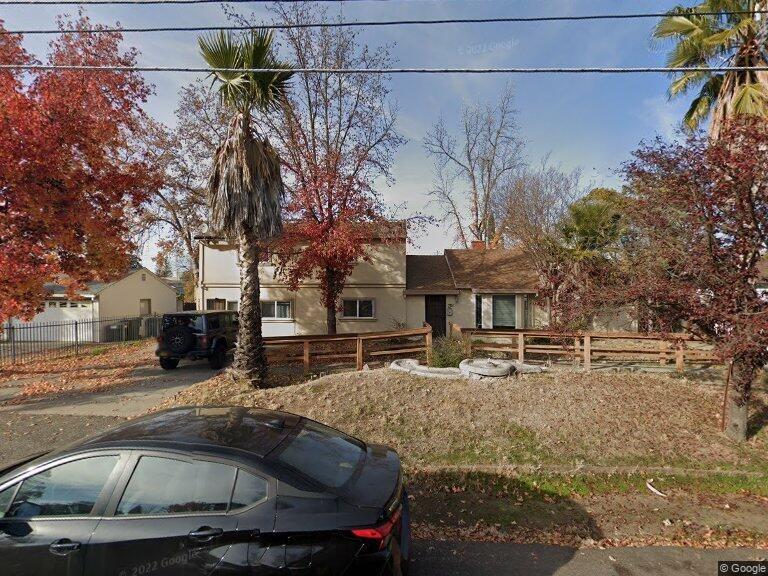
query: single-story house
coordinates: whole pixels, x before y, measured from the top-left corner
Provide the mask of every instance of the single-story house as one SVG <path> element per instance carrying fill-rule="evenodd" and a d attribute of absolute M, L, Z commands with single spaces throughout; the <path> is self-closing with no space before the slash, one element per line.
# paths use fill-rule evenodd
<path fill-rule="evenodd" d="M 145 316 L 177 311 L 179 299 L 177 288 L 171 282 L 158 276 L 146 267 L 129 270 L 124 276 L 112 282 L 87 282 L 86 287 L 73 296 L 68 294 L 66 286 L 53 282 L 44 284 L 46 295 L 43 309 L 29 323 L 56 323 L 72 321 L 91 321 L 117 318 Z M 24 324 L 17 319 L 13 319 L 12 324 Z"/>
<path fill-rule="evenodd" d="M 444 254 L 434 256 L 406 255 L 406 233 L 403 225 L 399 233 L 386 239 L 375 239 L 369 247 L 370 262 L 360 261 L 347 280 L 339 305 L 337 328 L 339 333 L 347 333 L 390 330 L 402 327 L 420 327 L 428 321 L 436 335 L 446 334 L 451 322 L 463 327 L 504 328 L 540 327 L 546 324 L 546 308 L 536 300 L 536 273 L 525 255 L 519 250 L 477 248 L 465 250 L 446 250 Z M 260 267 L 263 332 L 267 337 L 326 333 L 326 313 L 321 303 L 318 280 L 306 281 L 294 292 L 279 278 L 273 262 L 265 262 Z M 240 293 L 237 247 L 217 237 L 200 235 L 199 272 L 196 300 L 199 309 L 238 309 Z"/>

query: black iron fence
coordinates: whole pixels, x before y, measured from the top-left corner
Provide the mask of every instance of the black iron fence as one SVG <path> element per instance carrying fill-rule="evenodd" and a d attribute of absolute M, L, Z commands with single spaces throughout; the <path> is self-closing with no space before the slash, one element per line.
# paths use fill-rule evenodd
<path fill-rule="evenodd" d="M 133 341 L 157 336 L 161 327 L 162 315 L 49 322 L 30 322 L 26 323 L 15 321 L 3 325 L 0 334 L 0 365 L 17 363 L 37 358 L 76 355 L 93 351 L 94 346 L 99 346 L 115 343 Z"/>

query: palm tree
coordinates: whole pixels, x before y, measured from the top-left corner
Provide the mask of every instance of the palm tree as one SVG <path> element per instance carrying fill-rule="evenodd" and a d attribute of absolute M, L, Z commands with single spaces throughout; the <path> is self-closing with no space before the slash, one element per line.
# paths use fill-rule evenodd
<path fill-rule="evenodd" d="M 693 8 L 675 7 L 659 22 L 652 35 L 657 39 L 670 39 L 676 42 L 668 54 L 667 67 L 720 67 L 725 66 L 744 67 L 767 66 L 765 19 L 767 15 L 754 13 L 766 8 L 766 0 L 704 0 Z M 698 87 L 699 93 L 684 116 L 684 125 L 692 130 L 698 128 L 707 118 L 711 118 L 710 135 L 716 138 L 724 124 L 731 116 L 746 115 L 768 117 L 768 73 L 761 71 L 734 71 L 724 72 L 692 71 L 675 74 L 669 89 L 670 97 L 681 96 Z M 716 15 L 700 15 L 704 12 L 717 13 Z"/>
<path fill-rule="evenodd" d="M 259 30 L 238 38 L 223 32 L 199 39 L 199 48 L 209 67 L 228 70 L 211 72 L 223 102 L 233 113 L 226 138 L 216 151 L 207 190 L 211 229 L 238 243 L 241 288 L 238 338 L 233 371 L 255 386 L 266 384 L 267 363 L 261 328 L 260 289 L 258 270 L 260 255 L 264 242 L 280 234 L 282 230 L 283 183 L 281 178 L 279 157 L 266 138 L 254 134 L 252 115 L 254 111 L 266 112 L 285 105 L 291 72 L 288 64 L 278 61 L 274 54 L 272 32 Z M 248 69 L 280 69 L 276 72 L 252 72 Z"/>

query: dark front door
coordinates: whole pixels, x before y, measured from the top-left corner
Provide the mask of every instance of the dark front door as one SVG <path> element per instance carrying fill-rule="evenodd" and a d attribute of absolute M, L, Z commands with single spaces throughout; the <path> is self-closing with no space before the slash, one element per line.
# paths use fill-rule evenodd
<path fill-rule="evenodd" d="M 445 295 L 429 295 L 425 297 L 425 322 L 429 324 L 432 328 L 433 337 L 440 337 L 446 335 L 446 299 Z"/>

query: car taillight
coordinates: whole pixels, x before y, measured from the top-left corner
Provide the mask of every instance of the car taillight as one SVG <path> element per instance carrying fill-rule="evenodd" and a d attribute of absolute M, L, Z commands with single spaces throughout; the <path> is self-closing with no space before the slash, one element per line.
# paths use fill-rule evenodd
<path fill-rule="evenodd" d="M 380 550 L 384 548 L 392 532 L 400 522 L 401 518 L 401 509 L 397 509 L 384 523 L 374 527 L 353 529 L 351 532 L 356 537 L 367 541 L 377 545 L 377 549 Z"/>
<path fill-rule="evenodd" d="M 208 343 L 208 339 L 207 335 L 201 335 L 197 338 L 199 338 L 199 344 L 201 348 L 203 348 L 207 347 Z"/>

